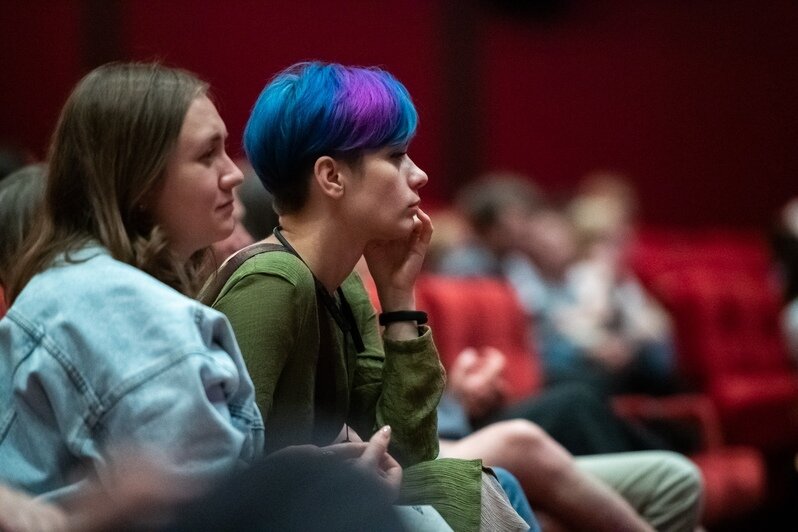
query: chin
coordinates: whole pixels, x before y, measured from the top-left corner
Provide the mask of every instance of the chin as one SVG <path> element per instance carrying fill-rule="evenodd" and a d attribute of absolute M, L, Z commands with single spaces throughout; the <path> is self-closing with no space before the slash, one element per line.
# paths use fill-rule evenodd
<path fill-rule="evenodd" d="M 413 219 L 409 220 L 403 220 L 402 223 L 393 228 L 392 234 L 393 235 L 386 239 L 397 239 L 406 238 L 412 233 L 414 226 Z"/>
<path fill-rule="evenodd" d="M 414 222 L 412 218 L 403 218 L 399 220 L 395 220 L 391 223 L 372 224 L 369 228 L 372 236 L 370 240 L 394 240 L 406 238 L 413 232 Z"/>

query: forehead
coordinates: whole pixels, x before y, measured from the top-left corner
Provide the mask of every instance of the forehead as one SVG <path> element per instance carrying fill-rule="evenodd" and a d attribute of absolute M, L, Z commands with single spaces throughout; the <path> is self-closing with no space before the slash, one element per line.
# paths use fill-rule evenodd
<path fill-rule="evenodd" d="M 191 103 L 184 119 L 180 134 L 179 143 L 200 143 L 218 136 L 223 138 L 227 136 L 227 130 L 214 104 L 208 97 L 203 95 L 196 98 Z"/>

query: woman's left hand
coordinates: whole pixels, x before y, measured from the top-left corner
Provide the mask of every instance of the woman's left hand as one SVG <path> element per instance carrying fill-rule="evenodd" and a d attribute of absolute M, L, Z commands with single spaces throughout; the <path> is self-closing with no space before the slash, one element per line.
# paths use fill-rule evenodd
<path fill-rule="evenodd" d="M 371 241 L 363 253 L 376 286 L 383 312 L 399 310 L 415 310 L 415 305 L 413 291 L 416 279 L 421 271 L 431 238 L 433 230 L 431 219 L 424 211 L 418 209 L 417 219 L 410 235 L 406 238 L 388 241 Z"/>

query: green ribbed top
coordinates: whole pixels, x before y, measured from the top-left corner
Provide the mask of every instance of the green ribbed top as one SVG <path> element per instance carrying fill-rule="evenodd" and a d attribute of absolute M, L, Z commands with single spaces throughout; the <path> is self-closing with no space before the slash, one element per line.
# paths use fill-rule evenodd
<path fill-rule="evenodd" d="M 313 276 L 306 265 L 294 255 L 284 252 L 265 252 L 248 259 L 228 279 L 212 306 L 228 316 L 256 388 L 256 398 L 266 426 L 267 450 L 272 451 L 290 445 L 310 443 L 313 435 L 316 358 L 319 351 L 319 311 L 328 321 L 333 334 L 337 395 L 346 397 L 349 408 L 349 423 L 365 440 L 386 423 L 392 427 L 391 453 L 405 466 L 401 498 L 407 504 L 429 504 L 435 507 L 455 531 L 479 529 L 481 486 L 481 461 L 434 459 L 438 452 L 437 419 L 436 409 L 445 384 L 445 376 L 429 328 L 424 327 L 419 338 L 405 341 L 384 340 L 380 333 L 375 310 L 359 276 L 354 272 L 342 283 L 342 289 L 351 307 L 365 346 L 365 352 L 356 354 L 351 338 L 347 337 L 348 348 L 344 350 L 344 336 L 326 310 L 318 307 Z"/>

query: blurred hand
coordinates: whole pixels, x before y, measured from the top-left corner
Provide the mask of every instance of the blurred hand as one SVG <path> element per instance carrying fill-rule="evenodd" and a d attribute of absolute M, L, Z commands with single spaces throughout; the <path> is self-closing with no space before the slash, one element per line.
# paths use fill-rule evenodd
<path fill-rule="evenodd" d="M 492 347 L 487 347 L 478 352 L 475 348 L 464 349 L 457 357 L 448 374 L 448 383 L 452 390 L 459 398 L 469 416 L 473 418 L 480 418 L 503 404 L 506 396 L 506 383 L 502 377 L 502 373 L 506 364 L 506 358 L 502 352 Z"/>
<path fill-rule="evenodd" d="M 631 361 L 634 354 L 632 346 L 622 338 L 615 335 L 609 337 L 593 349 L 590 353 L 592 357 L 600 362 L 604 367 L 613 372 L 618 372 L 625 368 Z"/>
<path fill-rule="evenodd" d="M 95 532 L 125 529 L 137 526 L 144 521 L 155 523 L 168 520 L 177 504 L 187 501 L 203 492 L 209 486 L 202 486 L 177 480 L 166 472 L 158 458 L 131 451 L 125 462 L 117 464 L 112 488 L 97 485 L 84 491 L 75 499 L 70 501 L 68 509 L 70 531 Z"/>
<path fill-rule="evenodd" d="M 55 506 L 33 498 L 29 495 L 16 491 L 6 486 L 0 485 L 0 531 L 7 532 L 31 532 L 48 531 L 59 532 L 68 530 L 67 525 L 67 516 L 62 510 Z"/>

